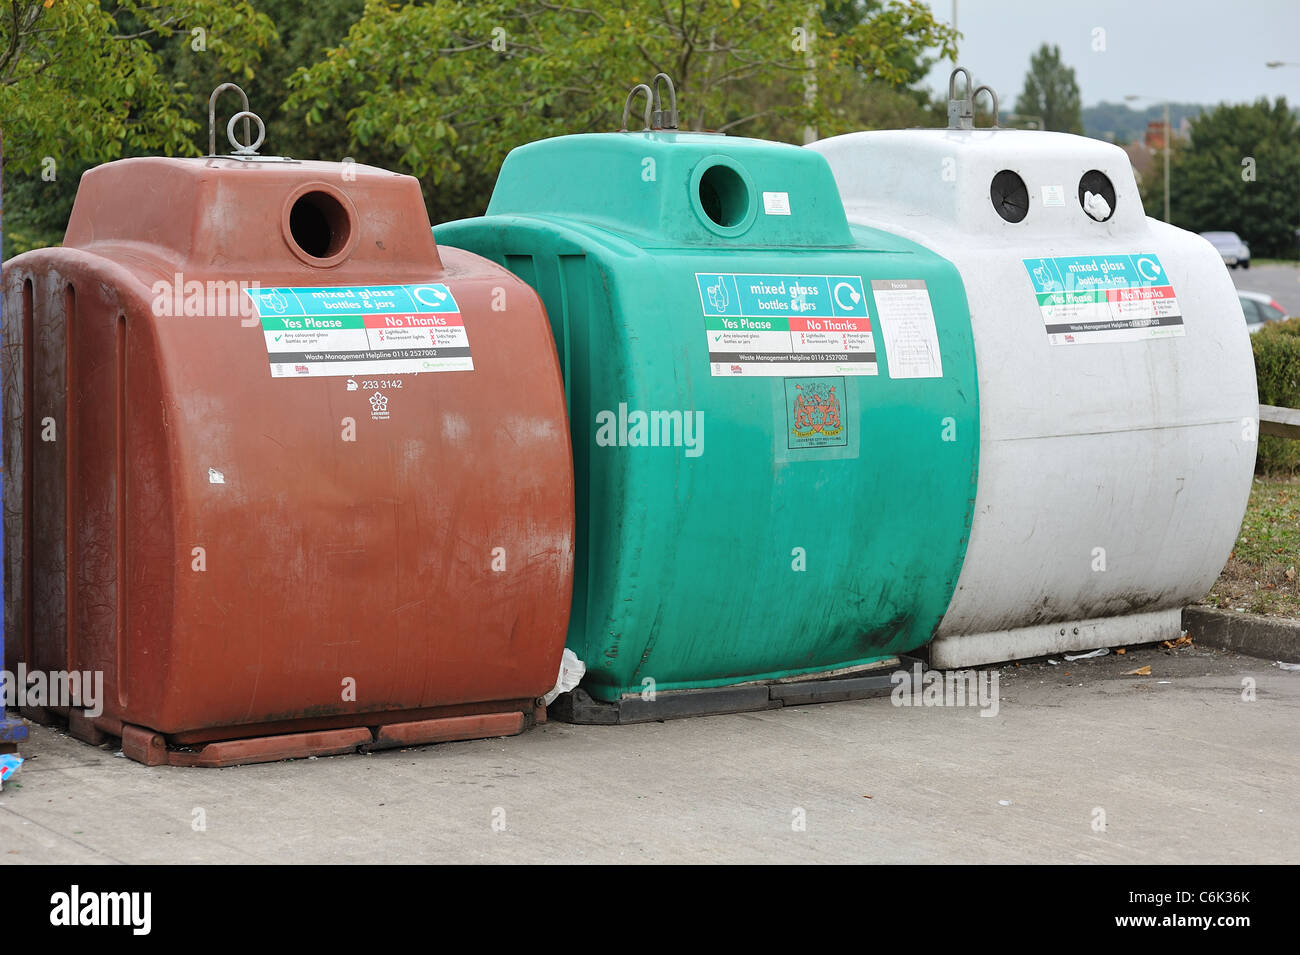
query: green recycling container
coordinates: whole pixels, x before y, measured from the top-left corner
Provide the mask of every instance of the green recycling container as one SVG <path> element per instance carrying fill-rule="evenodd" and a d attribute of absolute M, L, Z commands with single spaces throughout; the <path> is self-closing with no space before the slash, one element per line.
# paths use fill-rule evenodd
<path fill-rule="evenodd" d="M 865 665 L 921 646 L 931 638 L 952 597 L 972 519 L 979 439 L 977 385 L 968 307 L 959 274 L 948 261 L 914 243 L 869 228 L 849 228 L 828 163 L 811 149 L 713 134 L 645 131 L 565 136 L 517 147 L 504 162 L 486 216 L 437 226 L 436 239 L 499 262 L 536 289 L 548 313 L 563 368 L 575 459 L 576 569 L 568 646 L 587 664 L 583 686 L 597 700 L 783 678 Z"/>

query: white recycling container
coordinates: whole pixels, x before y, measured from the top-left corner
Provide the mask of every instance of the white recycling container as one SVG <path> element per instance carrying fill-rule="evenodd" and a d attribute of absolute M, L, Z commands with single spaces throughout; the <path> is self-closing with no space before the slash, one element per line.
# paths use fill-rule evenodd
<path fill-rule="evenodd" d="M 851 223 L 905 237 L 951 260 L 965 283 L 976 354 L 981 428 L 976 502 L 967 553 L 954 597 L 931 645 L 931 665 L 955 667 L 1178 637 L 1182 607 L 1208 593 L 1234 545 L 1251 489 L 1258 422 L 1258 397 L 1249 337 L 1233 283 L 1217 252 L 1202 237 L 1145 216 L 1128 156 L 1115 145 L 1073 135 L 1024 130 L 970 128 L 970 98 L 953 100 L 949 128 L 851 133 L 810 145 L 830 162 Z M 896 349 L 927 347 L 923 329 L 911 339 L 896 334 Z"/>

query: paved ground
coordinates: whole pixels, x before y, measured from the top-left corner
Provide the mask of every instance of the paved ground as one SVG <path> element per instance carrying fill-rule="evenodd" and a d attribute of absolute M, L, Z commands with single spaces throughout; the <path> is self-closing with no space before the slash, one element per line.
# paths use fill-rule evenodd
<path fill-rule="evenodd" d="M 1269 294 L 1293 316 L 1300 315 L 1300 265 L 1286 264 L 1277 265 L 1253 265 L 1248 269 L 1231 269 L 1230 273 L 1238 289 L 1265 293 Z"/>
<path fill-rule="evenodd" d="M 0 796 L 0 861 L 11 863 L 120 862 L 832 862 L 944 862 L 1295 863 L 1300 861 L 1300 672 L 1285 672 L 1261 660 L 1200 648 L 1173 651 L 1147 648 L 1087 661 L 1002 667 L 998 716 L 982 717 L 978 708 L 900 708 L 883 699 L 625 727 L 579 727 L 550 723 L 521 737 L 220 770 L 150 769 L 38 726 L 24 752 L 29 761 Z M 1241 699 L 1246 677 L 1256 681 L 1256 702 Z M 1098 809 L 1105 812 L 1106 832 L 1092 829 Z M 1147 664 L 1150 677 L 1123 675 Z M 207 831 L 194 831 L 201 810 Z"/>

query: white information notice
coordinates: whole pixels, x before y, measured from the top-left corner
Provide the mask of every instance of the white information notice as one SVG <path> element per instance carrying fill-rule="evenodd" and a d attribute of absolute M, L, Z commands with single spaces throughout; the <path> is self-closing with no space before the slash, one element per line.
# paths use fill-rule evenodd
<path fill-rule="evenodd" d="M 768 215 L 779 215 L 790 216 L 789 196 L 787 192 L 763 192 L 764 212 Z"/>
<path fill-rule="evenodd" d="M 942 378 L 943 374 L 941 357 L 932 305 L 926 284 L 923 280 L 873 280 L 871 284 L 890 377 L 895 378 Z"/>
<path fill-rule="evenodd" d="M 1045 207 L 1062 207 L 1066 205 L 1064 187 L 1060 185 L 1041 185 L 1042 202 Z"/>

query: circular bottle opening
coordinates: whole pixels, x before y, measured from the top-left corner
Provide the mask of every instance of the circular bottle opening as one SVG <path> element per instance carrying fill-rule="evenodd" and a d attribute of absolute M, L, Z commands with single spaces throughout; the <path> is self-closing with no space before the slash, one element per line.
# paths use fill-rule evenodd
<path fill-rule="evenodd" d="M 1106 221 L 1113 216 L 1116 205 L 1116 193 L 1112 182 L 1105 173 L 1094 169 L 1084 173 L 1079 182 L 1078 195 L 1080 205 L 1090 217 L 1098 221 Z M 1105 199 L 1106 207 L 1097 207 L 1094 199 L 1094 208 L 1090 212 L 1086 197 L 1087 192 Z"/>
<path fill-rule="evenodd" d="M 329 193 L 317 190 L 307 192 L 295 200 L 289 212 L 289 230 L 292 240 L 304 254 L 314 259 L 330 259 L 344 250 L 351 235 L 351 221 L 348 212 L 339 200 Z"/>
<path fill-rule="evenodd" d="M 1012 223 L 1018 223 L 1026 217 L 1029 209 L 1029 197 L 1027 188 L 1022 178 L 1012 170 L 1001 170 L 993 178 L 990 185 L 990 199 L 997 213 L 1005 220 Z"/>
<path fill-rule="evenodd" d="M 738 172 L 728 166 L 719 164 L 708 168 L 699 179 L 698 194 L 699 202 L 706 216 L 717 225 L 726 228 L 736 227 L 744 223 L 749 213 L 750 201 L 749 188 Z"/>

